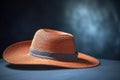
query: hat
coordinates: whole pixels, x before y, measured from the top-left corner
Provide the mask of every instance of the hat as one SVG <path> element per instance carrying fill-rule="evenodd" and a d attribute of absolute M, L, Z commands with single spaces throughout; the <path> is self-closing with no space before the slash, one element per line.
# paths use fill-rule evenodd
<path fill-rule="evenodd" d="M 71 68 L 84 68 L 96 66 L 99 64 L 99 61 L 95 58 L 91 56 L 84 54 L 80 52 L 76 52 L 75 42 L 74 40 L 74 36 L 72 34 L 60 31 L 49 29 L 39 29 L 35 34 L 33 38 L 33 40 L 25 41 L 14 43 L 14 44 L 9 46 L 3 53 L 3 59 L 12 64 L 19 65 L 46 65 L 62 67 Z"/>

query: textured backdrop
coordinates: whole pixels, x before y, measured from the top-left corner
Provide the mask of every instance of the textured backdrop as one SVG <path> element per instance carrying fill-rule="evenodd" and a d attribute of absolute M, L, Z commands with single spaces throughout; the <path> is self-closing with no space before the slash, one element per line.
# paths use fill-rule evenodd
<path fill-rule="evenodd" d="M 2 53 L 7 46 L 16 42 L 26 40 L 32 39 L 33 36 L 36 30 L 40 28 L 48 28 L 60 30 L 71 33 L 75 36 L 77 51 L 80 51 L 98 58 L 113 59 L 119 59 L 120 61 L 120 14 L 119 16 L 120 11 L 119 8 L 120 2 L 116 0 L 65 0 L 13 0 L 15 1 L 9 0 L 11 1 L 3 0 L 1 4 L 1 11 L 0 16 L 1 16 L 0 37 L 0 49 L 1 59 L 2 57 Z"/>

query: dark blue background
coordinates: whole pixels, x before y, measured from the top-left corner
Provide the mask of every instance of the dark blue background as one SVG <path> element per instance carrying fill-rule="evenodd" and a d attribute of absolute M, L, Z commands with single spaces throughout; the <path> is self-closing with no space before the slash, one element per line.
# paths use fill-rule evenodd
<path fill-rule="evenodd" d="M 1 9 L 2 7 L 0 14 L 1 18 L 0 33 L 0 56 L 2 59 L 2 54 L 5 48 L 10 45 L 16 42 L 27 40 L 31 40 L 36 30 L 42 28 L 48 28 L 60 30 L 71 33 L 75 36 L 77 51 L 83 52 L 90 55 L 98 58 L 111 59 L 119 59 L 120 61 L 120 26 L 119 21 L 120 23 L 120 17 L 119 12 L 120 14 L 119 8 L 120 2 L 116 0 L 7 0 L 3 0 L 1 3 Z"/>

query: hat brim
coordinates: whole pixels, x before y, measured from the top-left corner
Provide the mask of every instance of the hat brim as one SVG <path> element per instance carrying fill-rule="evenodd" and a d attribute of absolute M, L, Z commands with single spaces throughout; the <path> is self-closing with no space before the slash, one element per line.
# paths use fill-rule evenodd
<path fill-rule="evenodd" d="M 19 42 L 14 44 L 10 46 L 5 50 L 3 54 L 3 58 L 8 62 L 12 64 L 21 65 L 48 65 L 61 67 L 72 68 L 84 68 L 93 67 L 99 65 L 99 61 L 95 58 L 85 54 L 78 52 L 78 60 L 76 61 L 64 61 L 49 59 L 41 58 L 32 56 L 32 54 L 31 56 L 29 52 L 30 46 L 32 41 L 21 41 L 23 42 Z"/>

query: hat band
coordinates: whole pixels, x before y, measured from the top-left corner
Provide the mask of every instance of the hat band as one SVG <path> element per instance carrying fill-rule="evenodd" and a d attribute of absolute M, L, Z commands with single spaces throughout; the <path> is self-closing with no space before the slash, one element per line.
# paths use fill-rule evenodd
<path fill-rule="evenodd" d="M 60 60 L 64 60 L 69 61 L 67 60 L 72 61 L 78 60 L 77 59 L 77 54 L 78 56 L 77 51 L 75 54 L 71 54 L 65 53 L 67 54 L 59 53 L 49 52 L 37 50 L 30 48 L 30 54 L 33 56 L 44 58 L 53 59 Z"/>

